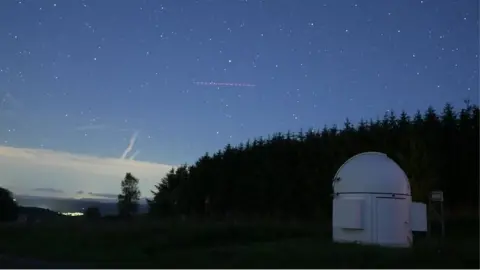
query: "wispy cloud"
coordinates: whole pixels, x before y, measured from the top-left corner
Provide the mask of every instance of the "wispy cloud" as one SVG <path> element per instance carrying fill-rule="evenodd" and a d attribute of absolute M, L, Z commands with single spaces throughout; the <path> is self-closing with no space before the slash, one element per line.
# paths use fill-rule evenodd
<path fill-rule="evenodd" d="M 118 199 L 118 194 L 114 193 L 102 193 L 90 192 L 86 192 L 82 190 L 80 190 L 75 193 L 75 198 L 80 199 L 107 199 L 109 200 L 114 199 Z M 149 195 L 151 194 L 146 194 Z"/>
<path fill-rule="evenodd" d="M 22 102 L 12 95 L 12 93 L 8 91 L 3 91 L 5 92 L 0 92 L 0 116 L 6 115 L 8 116 L 12 116 L 16 114 L 20 110 L 24 107 L 23 106 Z"/>
<path fill-rule="evenodd" d="M 108 193 L 98 193 L 90 192 L 87 194 L 91 196 L 105 198 L 114 199 L 118 198 L 118 194 Z"/>
<path fill-rule="evenodd" d="M 9 92 L 7 92 L 3 94 L 1 99 L 0 100 L 0 111 L 2 110 L 7 101 L 7 99 L 9 96 L 10 95 Z"/>
<path fill-rule="evenodd" d="M 128 159 L 133 160 L 136 158 L 136 157 L 140 152 L 138 149 L 135 153 L 134 151 L 134 154 Z"/>
<path fill-rule="evenodd" d="M 51 188 L 34 188 L 33 191 L 41 192 L 52 193 L 64 193 L 64 191 L 59 189 Z"/>
<path fill-rule="evenodd" d="M 90 125 L 86 125 L 77 127 L 75 129 L 79 131 L 96 130 L 102 130 L 107 128 L 108 126 L 104 124 L 94 124 Z"/>
<path fill-rule="evenodd" d="M 0 170 L 2 174 L 2 185 L 16 187 L 14 192 L 28 194 L 40 184 L 47 187 L 54 187 L 59 190 L 63 190 L 64 194 L 52 193 L 61 196 L 69 196 L 74 197 L 78 191 L 94 190 L 99 194 L 118 194 L 120 190 L 120 183 L 126 172 L 130 172 L 140 180 L 139 187 L 143 195 L 150 195 L 150 191 L 171 168 L 171 165 L 115 158 L 105 158 L 41 149 L 19 148 L 0 146 Z"/>
<path fill-rule="evenodd" d="M 124 151 L 120 158 L 123 159 L 125 159 L 128 154 L 130 153 L 134 146 L 138 136 L 139 132 L 137 131 L 135 131 L 131 137 L 129 143 L 127 147 Z"/>

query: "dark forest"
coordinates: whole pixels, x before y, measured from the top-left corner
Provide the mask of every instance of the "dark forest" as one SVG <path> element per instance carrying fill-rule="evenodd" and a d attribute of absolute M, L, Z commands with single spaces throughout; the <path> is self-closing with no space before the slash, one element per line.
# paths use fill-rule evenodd
<path fill-rule="evenodd" d="M 445 195 L 445 206 L 449 216 L 478 214 L 479 188 L 479 107 L 466 101 L 464 108 L 457 110 L 447 103 L 440 113 L 429 107 L 424 112 L 418 111 L 412 116 L 402 112 L 398 115 L 390 111 L 382 119 L 363 121 L 355 126 L 347 119 L 343 127 L 325 127 L 319 130 L 279 133 L 263 138 L 257 138 L 236 146 L 229 145 L 214 154 L 207 153 L 194 164 L 173 168 L 161 181 L 153 192 L 154 198 L 149 202 L 151 215 L 161 217 L 180 215 L 217 218 L 230 217 L 252 219 L 262 218 L 314 220 L 329 218 L 331 209 L 332 180 L 337 169 L 351 156 L 366 151 L 376 151 L 385 153 L 399 164 L 409 177 L 414 201 L 427 202 L 430 190 L 442 190 Z"/>

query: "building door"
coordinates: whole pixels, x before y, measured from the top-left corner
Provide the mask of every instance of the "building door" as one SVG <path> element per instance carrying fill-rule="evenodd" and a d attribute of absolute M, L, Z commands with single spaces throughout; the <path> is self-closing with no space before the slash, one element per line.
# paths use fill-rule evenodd
<path fill-rule="evenodd" d="M 384 197 L 376 197 L 376 242 L 381 245 L 396 246 L 408 246 L 410 241 L 409 238 L 409 208 L 408 201 L 402 198 Z"/>

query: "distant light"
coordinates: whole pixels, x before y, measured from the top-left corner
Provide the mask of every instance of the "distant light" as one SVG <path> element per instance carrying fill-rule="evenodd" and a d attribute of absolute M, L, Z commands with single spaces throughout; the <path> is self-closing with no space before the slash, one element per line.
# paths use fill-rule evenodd
<path fill-rule="evenodd" d="M 66 213 L 61 213 L 62 215 L 69 216 L 83 216 L 84 214 L 80 212 L 64 212 Z"/>

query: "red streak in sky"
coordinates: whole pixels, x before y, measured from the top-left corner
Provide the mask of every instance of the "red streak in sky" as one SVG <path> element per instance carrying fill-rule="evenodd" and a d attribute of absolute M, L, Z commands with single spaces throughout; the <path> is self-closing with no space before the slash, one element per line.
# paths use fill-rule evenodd
<path fill-rule="evenodd" d="M 197 85 L 214 86 L 225 86 L 242 87 L 254 87 L 257 85 L 246 83 L 239 83 L 221 82 L 215 82 L 211 81 L 213 82 L 195 82 L 193 83 Z"/>

